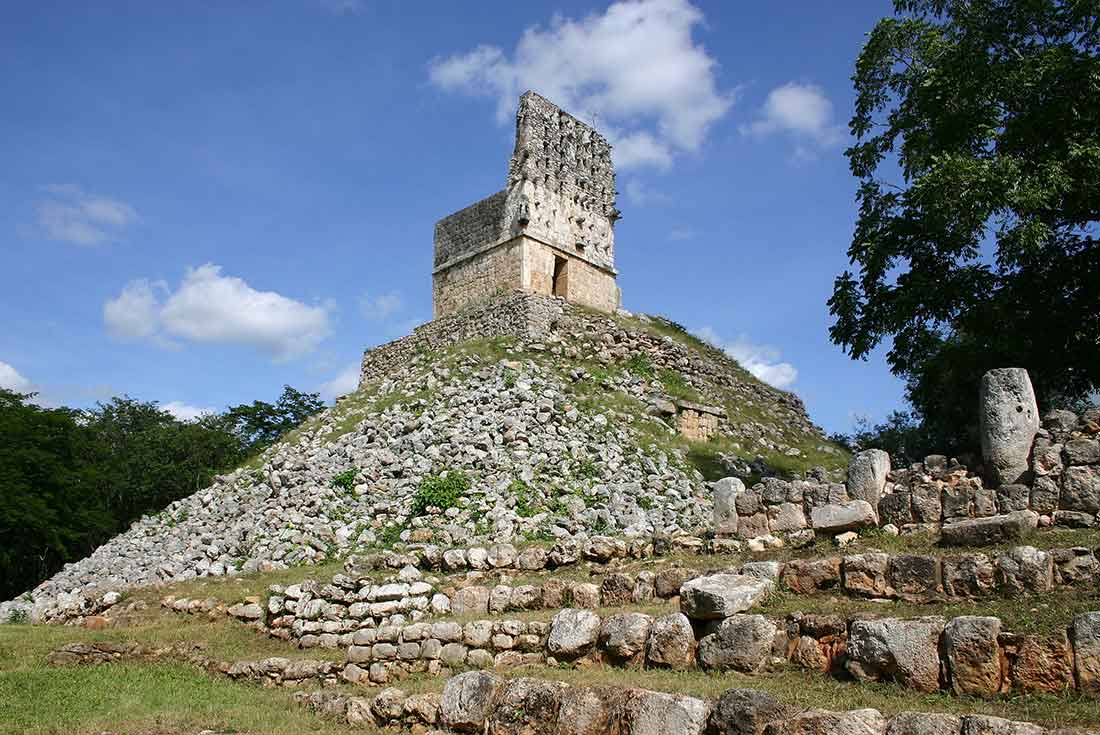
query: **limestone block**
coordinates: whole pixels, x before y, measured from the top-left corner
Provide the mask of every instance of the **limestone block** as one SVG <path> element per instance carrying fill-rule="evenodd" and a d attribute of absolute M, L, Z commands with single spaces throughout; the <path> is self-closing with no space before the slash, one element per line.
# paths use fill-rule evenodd
<path fill-rule="evenodd" d="M 908 491 L 896 490 L 881 497 L 878 507 L 878 512 L 881 524 L 892 524 L 900 528 L 914 522 L 913 514 L 911 506 L 911 495 Z"/>
<path fill-rule="evenodd" d="M 943 587 L 945 594 L 954 597 L 971 598 L 993 593 L 996 584 L 994 564 L 986 554 L 975 553 L 954 557 L 945 557 L 942 562 L 943 572 Z"/>
<path fill-rule="evenodd" d="M 638 735 L 668 735 L 673 732 L 679 735 L 701 735 L 705 732 L 710 711 L 709 705 L 705 701 L 692 697 L 635 689 L 631 689 L 626 694 L 622 709 L 622 732 Z"/>
<path fill-rule="evenodd" d="M 987 471 L 994 486 L 1020 482 L 1028 473 L 1031 447 L 1039 427 L 1039 414 L 1033 389 L 1027 370 L 1020 368 L 1003 368 L 989 371 L 982 376 L 980 388 L 980 438 Z"/>
<path fill-rule="evenodd" d="M 802 530 L 808 526 L 801 503 L 794 503 L 786 502 L 773 506 L 769 506 L 767 512 L 770 532 L 785 533 Z"/>
<path fill-rule="evenodd" d="M 734 688 L 724 691 L 713 707 L 710 718 L 710 728 L 719 735 L 760 735 L 767 723 L 784 719 L 789 713 L 789 708 L 780 704 L 773 696 L 761 690 Z"/>
<path fill-rule="evenodd" d="M 506 682 L 498 692 L 496 704 L 489 718 L 488 735 L 514 735 L 519 732 L 528 735 L 551 735 L 558 732 L 557 725 L 561 696 L 568 687 L 565 683 L 525 677 L 517 677 Z"/>
<path fill-rule="evenodd" d="M 668 567 L 657 572 L 655 579 L 655 594 L 660 599 L 668 599 L 679 594 L 681 586 L 687 581 L 699 576 L 699 570 L 682 567 Z"/>
<path fill-rule="evenodd" d="M 960 717 L 953 715 L 918 712 L 902 712 L 891 718 L 887 726 L 886 735 L 960 735 L 962 722 Z"/>
<path fill-rule="evenodd" d="M 1078 689 L 1083 692 L 1093 693 L 1100 692 L 1100 612 L 1087 612 L 1075 616 L 1071 633 L 1074 658 L 1074 672 Z"/>
<path fill-rule="evenodd" d="M 558 612 L 552 620 L 547 645 L 548 652 L 556 658 L 570 659 L 579 657 L 591 651 L 597 642 L 601 626 L 601 620 L 595 613 L 585 610 L 567 608 Z"/>
<path fill-rule="evenodd" d="M 584 608 L 591 609 L 595 609 L 601 606 L 600 588 L 596 585 L 592 583 L 574 583 L 571 588 L 570 595 L 573 605 Z"/>
<path fill-rule="evenodd" d="M 853 499 L 867 501 L 876 512 L 887 481 L 887 477 L 891 469 L 891 463 L 889 454 L 881 449 L 869 449 L 860 452 L 853 456 L 848 468 L 847 479 L 847 493 Z"/>
<path fill-rule="evenodd" d="M 847 592 L 865 597 L 880 598 L 892 595 L 892 590 L 889 585 L 888 580 L 889 554 L 880 552 L 873 552 L 864 554 L 848 555 L 843 558 L 842 568 L 843 586 Z"/>
<path fill-rule="evenodd" d="M 639 665 L 644 661 L 646 644 L 648 640 L 653 620 L 651 616 L 640 613 L 632 612 L 613 615 L 604 620 L 599 635 L 599 647 L 616 663 L 623 665 Z"/>
<path fill-rule="evenodd" d="M 784 586 L 797 594 L 810 594 L 816 591 L 834 588 L 840 584 L 841 578 L 841 557 L 827 557 L 815 559 L 797 559 L 789 561 L 784 565 L 781 579 Z"/>
<path fill-rule="evenodd" d="M 704 636 L 699 642 L 698 659 L 705 668 L 722 670 L 729 669 L 745 673 L 754 673 L 763 669 L 768 661 L 777 630 L 775 625 L 762 615 L 747 615 L 739 614 L 723 619 L 712 634 Z"/>
<path fill-rule="evenodd" d="M 1001 621 L 995 617 L 960 616 L 950 621 L 944 631 L 944 646 L 952 690 L 959 695 L 993 696 L 999 692 L 1002 684 L 1001 653 L 998 640 L 1001 630 Z"/>
<path fill-rule="evenodd" d="M 1053 587 L 1053 560 L 1050 554 L 1030 546 L 1018 546 L 999 556 L 996 561 L 998 580 L 1005 590 L 1020 592 L 1047 592 Z"/>
<path fill-rule="evenodd" d="M 456 675 L 446 681 L 440 702 L 440 721 L 448 728 L 461 732 L 482 732 L 487 719 L 495 704 L 497 692 L 502 683 L 501 679 L 491 673 L 476 671 Z"/>
<path fill-rule="evenodd" d="M 1064 445 L 1066 464 L 1073 465 L 1085 465 L 1100 464 L 1100 440 L 1080 438 L 1069 441 Z"/>
<path fill-rule="evenodd" d="M 893 555 L 890 560 L 889 572 L 890 586 L 899 598 L 911 601 L 926 601 L 935 597 L 942 592 L 942 579 L 939 559 L 933 556 L 917 555 Z"/>
<path fill-rule="evenodd" d="M 450 601 L 452 612 L 456 615 L 486 615 L 489 610 L 490 592 L 489 588 L 477 585 L 457 589 Z"/>
<path fill-rule="evenodd" d="M 611 573 L 604 577 L 600 587 L 601 604 L 605 607 L 619 607 L 629 605 L 633 594 L 634 584 L 633 578 L 623 573 Z"/>
<path fill-rule="evenodd" d="M 686 582 L 680 588 L 681 611 L 690 618 L 698 620 L 713 620 L 725 618 L 748 609 L 759 602 L 774 589 L 774 582 L 742 575 L 726 574 L 718 574 L 693 579 Z"/>
<path fill-rule="evenodd" d="M 852 675 L 861 680 L 892 680 L 923 692 L 933 692 L 939 689 L 940 677 L 939 640 L 944 628 L 944 619 L 935 616 L 906 620 L 891 618 L 876 620 L 857 620 L 851 624 L 847 647 L 848 660 L 846 666 Z"/>
<path fill-rule="evenodd" d="M 958 546 L 986 546 L 1009 541 L 1019 540 L 1029 532 L 1037 528 L 1039 515 L 1029 510 L 1019 510 L 1011 513 L 983 518 L 967 519 L 945 524 L 941 531 L 941 539 L 944 544 Z M 1001 486 L 1005 487 L 1022 487 L 1020 486 Z"/>
<path fill-rule="evenodd" d="M 1070 466 L 1064 473 L 1060 504 L 1060 509 L 1067 510 L 1080 511 L 1093 514 L 1100 512 L 1100 467 L 1082 466 Z"/>
<path fill-rule="evenodd" d="M 826 534 L 834 534 L 851 530 L 856 530 L 876 524 L 876 513 L 871 504 L 865 500 L 854 500 L 841 504 L 830 504 L 814 507 L 811 511 L 811 524 L 815 532 Z"/>
<path fill-rule="evenodd" d="M 727 536 L 736 534 L 738 530 L 738 512 L 736 506 L 737 495 L 745 491 L 745 486 L 739 478 L 729 476 L 714 483 L 713 496 L 713 521 L 715 533 L 720 536 Z"/>
<path fill-rule="evenodd" d="M 962 718 L 962 735 L 1045 735 L 1045 731 L 1042 727 L 1029 723 L 1011 721 L 1001 718 L 985 715 L 967 715 Z"/>
<path fill-rule="evenodd" d="M 1027 635 L 1018 637 L 1014 659 L 1011 666 L 1011 677 L 1013 688 L 1026 692 L 1038 692 L 1059 693 L 1073 686 L 1072 654 L 1066 633 L 1062 632 L 1044 637 Z"/>
<path fill-rule="evenodd" d="M 822 710 L 810 710 L 791 717 L 769 723 L 764 730 L 764 735 L 884 735 L 886 731 L 886 720 L 879 711 L 871 709 L 863 709 L 844 712 L 837 712 Z"/>
<path fill-rule="evenodd" d="M 688 669 L 694 662 L 694 654 L 696 643 L 693 630 L 688 618 L 683 613 L 675 613 L 654 619 L 646 644 L 646 661 L 648 665 L 678 669 Z"/>
<path fill-rule="evenodd" d="M 604 735 L 613 731 L 612 720 L 617 705 L 623 696 L 622 690 L 611 687 L 572 687 L 561 693 L 558 717 L 558 735 Z"/>

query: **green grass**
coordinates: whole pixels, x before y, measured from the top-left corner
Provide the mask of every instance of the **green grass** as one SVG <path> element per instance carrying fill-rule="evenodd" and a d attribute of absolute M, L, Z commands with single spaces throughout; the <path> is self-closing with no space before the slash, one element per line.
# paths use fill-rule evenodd
<path fill-rule="evenodd" d="M 16 670 L 0 670 L 0 735 L 89 735 L 100 732 L 158 734 L 193 733 L 205 728 L 222 732 L 288 735 L 303 733 L 351 733 L 349 725 L 321 718 L 291 702 L 289 691 L 264 689 L 257 685 L 213 676 L 185 664 L 159 663 L 152 664 L 120 663 L 97 667 L 50 668 L 36 664 Z"/>

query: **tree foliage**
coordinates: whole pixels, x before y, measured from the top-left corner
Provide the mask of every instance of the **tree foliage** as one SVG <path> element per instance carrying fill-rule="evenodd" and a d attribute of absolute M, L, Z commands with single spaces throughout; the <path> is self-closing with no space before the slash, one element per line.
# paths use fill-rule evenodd
<path fill-rule="evenodd" d="M 122 395 L 88 410 L 44 408 L 32 402 L 33 396 L 0 389 L 0 539 L 0 601 L 29 589 L 68 562 L 79 559 L 142 516 L 156 512 L 210 484 L 214 475 L 241 463 L 322 407 L 317 394 L 302 393 L 287 386 L 276 405 L 258 401 L 190 422 L 179 421 L 153 402 L 141 402 Z"/>
<path fill-rule="evenodd" d="M 951 451 L 974 447 L 979 376 L 993 367 L 1027 367 L 1041 402 L 1049 406 L 1081 398 L 1100 386 L 1100 252 L 1096 245 L 1100 207 L 1100 0 L 895 0 L 895 16 L 878 22 L 857 60 L 854 78 L 857 98 L 850 126 L 857 142 L 846 152 L 858 180 L 858 219 L 848 255 L 856 271 L 838 276 L 830 302 L 832 340 L 855 358 L 866 358 L 880 343 L 889 342 L 888 362 L 893 372 L 907 380 L 907 396 L 927 431 Z"/>

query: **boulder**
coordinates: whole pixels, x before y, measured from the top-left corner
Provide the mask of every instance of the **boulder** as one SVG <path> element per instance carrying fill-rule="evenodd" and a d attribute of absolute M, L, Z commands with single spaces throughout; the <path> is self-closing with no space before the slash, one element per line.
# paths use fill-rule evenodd
<path fill-rule="evenodd" d="M 1086 439 L 1082 438 L 1069 441 L 1064 445 L 1064 450 L 1066 458 L 1066 464 L 1073 465 L 1081 465 L 1100 464 L 1100 440 L 1096 439 Z"/>
<path fill-rule="evenodd" d="M 962 718 L 961 735 L 1045 735 L 1046 731 L 1042 727 L 1029 723 L 1012 721 L 997 717 L 986 715 L 967 715 Z"/>
<path fill-rule="evenodd" d="M 1015 654 L 1010 673 L 1013 688 L 1026 692 L 1060 693 L 1073 686 L 1073 676 L 1072 653 L 1066 632 L 1062 631 L 1048 636 L 1024 635 L 1018 636 L 1014 646 Z"/>
<path fill-rule="evenodd" d="M 952 597 L 976 597 L 993 593 L 996 585 L 994 566 L 988 555 L 979 553 L 961 555 L 957 557 L 944 557 L 942 567 L 944 593 Z"/>
<path fill-rule="evenodd" d="M 678 669 L 690 668 L 694 662 L 694 654 L 696 643 L 693 630 L 688 618 L 683 613 L 675 613 L 654 619 L 646 644 L 646 663 L 651 666 Z"/>
<path fill-rule="evenodd" d="M 798 559 L 788 561 L 784 566 L 781 578 L 783 585 L 796 594 L 810 594 L 819 590 L 829 589 L 839 586 L 841 579 L 841 557 L 824 557 L 826 558 Z"/>
<path fill-rule="evenodd" d="M 686 582 L 680 588 L 681 611 L 690 618 L 697 620 L 719 620 L 744 611 L 763 600 L 774 588 L 774 581 L 749 576 L 730 574 L 719 574 L 694 578 Z"/>
<path fill-rule="evenodd" d="M 880 551 L 844 556 L 842 565 L 844 589 L 851 594 L 874 598 L 883 598 L 893 594 L 888 582 L 889 555 Z"/>
<path fill-rule="evenodd" d="M 668 567 L 657 572 L 655 579 L 655 595 L 661 599 L 668 599 L 679 594 L 680 589 L 683 584 L 699 575 L 699 570 L 681 567 Z"/>
<path fill-rule="evenodd" d="M 1060 508 L 1064 510 L 1080 511 L 1094 514 L 1100 511 L 1100 467 L 1090 466 L 1070 466 L 1065 472 L 1060 501 Z"/>
<path fill-rule="evenodd" d="M 582 583 L 574 583 L 570 589 L 570 596 L 573 604 L 580 608 L 593 609 L 600 607 L 601 600 L 600 587 L 591 582 L 584 582 Z"/>
<path fill-rule="evenodd" d="M 874 508 L 868 501 L 860 499 L 838 504 L 828 504 L 815 507 L 811 509 L 811 525 L 815 532 L 822 534 L 834 534 L 876 525 L 876 513 Z"/>
<path fill-rule="evenodd" d="M 446 681 L 440 702 L 440 717 L 442 724 L 451 729 L 461 732 L 483 732 L 486 721 L 496 703 L 496 695 L 502 683 L 500 678 L 490 673 L 481 671 L 474 671 L 456 675 Z"/>
<path fill-rule="evenodd" d="M 1030 546 L 1018 546 L 999 556 L 996 562 L 998 578 L 1002 586 L 1008 590 L 1019 592 L 1048 592 L 1053 586 L 1053 560 L 1050 554 Z"/>
<path fill-rule="evenodd" d="M 729 669 L 745 673 L 754 673 L 763 669 L 768 661 L 777 630 L 776 626 L 763 616 L 737 614 L 722 620 L 714 632 L 702 638 L 699 643 L 698 656 L 701 665 L 707 668 L 723 670 Z"/>
<path fill-rule="evenodd" d="M 1028 510 L 1020 510 L 1001 515 L 963 520 L 945 524 L 941 531 L 941 539 L 944 544 L 958 546 L 985 546 L 1010 541 L 1018 541 L 1028 532 L 1038 528 L 1038 514 Z"/>
<path fill-rule="evenodd" d="M 944 628 L 944 620 L 938 616 L 913 619 L 886 618 L 878 620 L 858 620 L 851 623 L 847 646 L 847 670 L 858 679 L 871 681 L 891 680 L 924 692 L 938 691 L 940 684 L 939 640 Z"/>
<path fill-rule="evenodd" d="M 837 712 L 822 710 L 810 710 L 788 718 L 772 722 L 765 727 L 763 735 L 886 735 L 886 720 L 879 711 L 871 709 L 863 709 L 844 712 Z"/>
<path fill-rule="evenodd" d="M 945 714 L 916 712 L 902 712 L 891 718 L 887 726 L 886 735 L 960 735 L 962 721 L 959 716 Z"/>
<path fill-rule="evenodd" d="M 613 615 L 604 620 L 599 635 L 599 646 L 613 661 L 622 665 L 641 664 L 644 660 L 646 646 L 653 620 L 649 615 L 633 612 Z"/>
<path fill-rule="evenodd" d="M 451 597 L 451 611 L 456 615 L 488 615 L 489 603 L 491 593 L 490 589 L 484 586 L 475 585 L 459 589 Z"/>
<path fill-rule="evenodd" d="M 551 621 L 549 635 L 547 641 L 547 649 L 551 655 L 557 658 L 570 659 L 580 657 L 592 650 L 597 642 L 601 626 L 601 619 L 592 611 L 567 608 L 558 612 Z"/>
<path fill-rule="evenodd" d="M 961 616 L 950 621 L 944 631 L 944 650 L 952 689 L 956 694 L 990 697 L 1000 692 L 1002 683 L 1001 652 L 998 640 L 1001 630 L 1001 621 L 995 617 Z"/>
<path fill-rule="evenodd" d="M 847 479 L 847 491 L 850 499 L 867 501 L 877 514 L 878 505 L 883 493 L 891 467 L 891 461 L 888 453 L 880 449 L 869 449 L 860 452 L 853 456 L 848 468 Z"/>
<path fill-rule="evenodd" d="M 702 735 L 706 730 L 709 713 L 709 706 L 705 701 L 692 697 L 638 689 L 627 690 L 621 712 L 621 732 L 639 735 Z"/>
<path fill-rule="evenodd" d="M 508 681 L 500 688 L 493 711 L 489 717 L 488 735 L 552 735 L 558 732 L 557 725 L 561 696 L 568 686 L 560 682 L 524 677 L 519 677 Z"/>
<path fill-rule="evenodd" d="M 896 595 L 903 600 L 922 602 L 934 599 L 942 592 L 942 575 L 939 557 L 924 555 L 900 554 L 891 556 L 889 564 L 889 575 L 890 585 Z"/>
<path fill-rule="evenodd" d="M 736 534 L 738 529 L 738 512 L 736 506 L 737 495 L 745 491 L 745 487 L 742 481 L 735 477 L 726 477 L 714 483 L 713 500 L 713 520 L 715 533 L 719 536 L 731 536 Z"/>
<path fill-rule="evenodd" d="M 561 692 L 558 716 L 558 726 L 557 735 L 605 735 L 613 730 L 613 719 L 617 705 L 622 698 L 622 690 L 612 687 L 572 687 Z"/>
<path fill-rule="evenodd" d="M 986 469 L 994 486 L 1019 482 L 1027 477 L 1032 444 L 1040 425 L 1038 408 L 1030 379 L 1024 368 L 1000 368 L 983 374 L 980 385 L 980 438 Z"/>
<path fill-rule="evenodd" d="M 771 695 L 759 690 L 735 688 L 724 691 L 713 707 L 710 718 L 710 728 L 717 735 L 760 735 L 767 723 L 782 719 L 788 715 L 790 709 L 782 705 Z"/>

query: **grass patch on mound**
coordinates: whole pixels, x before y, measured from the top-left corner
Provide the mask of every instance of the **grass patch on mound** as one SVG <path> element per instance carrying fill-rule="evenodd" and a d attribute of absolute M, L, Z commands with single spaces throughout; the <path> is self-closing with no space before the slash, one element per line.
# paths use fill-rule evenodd
<path fill-rule="evenodd" d="M 323 719 L 292 703 L 288 691 L 264 689 L 256 685 L 215 677 L 184 664 L 160 663 L 118 663 L 99 667 L 51 668 L 41 665 L 15 670 L 0 670 L 0 731 L 4 735 L 90 735 L 103 732 L 173 735 L 212 729 L 223 732 L 282 735 L 305 733 L 351 733 L 349 725 Z M 366 732 L 379 733 L 375 728 Z"/>

